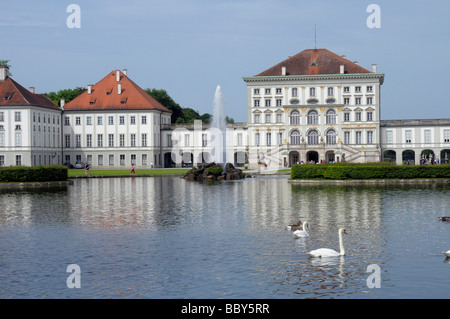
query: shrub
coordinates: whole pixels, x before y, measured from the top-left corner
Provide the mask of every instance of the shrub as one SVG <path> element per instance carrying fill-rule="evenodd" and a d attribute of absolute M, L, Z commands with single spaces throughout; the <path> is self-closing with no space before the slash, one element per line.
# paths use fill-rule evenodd
<path fill-rule="evenodd" d="M 210 174 L 215 175 L 217 176 L 222 174 L 223 170 L 224 169 L 220 166 L 215 166 L 207 168 L 207 172 Z"/>
<path fill-rule="evenodd" d="M 337 163 L 335 164 L 310 164 L 302 165 L 296 164 L 291 167 L 291 179 L 334 179 L 338 180 L 353 179 L 402 179 L 425 178 L 450 178 L 450 165 L 426 165 L 418 166 L 412 165 L 398 166 L 394 164 L 378 163 L 371 163 L 363 164 L 351 163 L 343 164 Z"/>
<path fill-rule="evenodd" d="M 0 182 L 33 182 L 56 181 L 64 181 L 68 179 L 68 171 L 67 167 L 60 165 L 51 165 L 49 166 L 42 166 L 28 167 L 22 166 L 10 167 L 6 167 L 0 168 Z"/>

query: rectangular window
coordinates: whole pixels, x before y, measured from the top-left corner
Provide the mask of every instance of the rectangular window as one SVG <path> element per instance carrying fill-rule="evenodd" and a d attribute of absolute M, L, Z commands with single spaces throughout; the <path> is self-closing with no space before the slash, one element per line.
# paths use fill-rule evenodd
<path fill-rule="evenodd" d="M 131 164 L 132 164 L 136 165 L 136 154 L 131 154 Z"/>
<path fill-rule="evenodd" d="M 97 137 L 97 146 L 99 147 L 103 147 L 103 134 L 98 134 Z"/>
<path fill-rule="evenodd" d="M 5 165 L 5 156 L 4 155 L 0 155 L 0 167 L 6 166 Z"/>
<path fill-rule="evenodd" d="M 361 97 L 356 97 L 355 99 L 355 103 L 356 105 L 360 105 L 361 103 Z"/>
<path fill-rule="evenodd" d="M 272 138 L 271 137 L 271 133 L 266 133 L 266 144 L 267 146 L 271 146 L 271 142 Z"/>
<path fill-rule="evenodd" d="M 0 122 L 4 122 L 4 112 L 0 112 Z"/>
<path fill-rule="evenodd" d="M 103 166 L 103 155 L 98 155 L 98 166 Z"/>
<path fill-rule="evenodd" d="M 276 114 L 276 122 L 278 123 L 282 123 L 282 114 Z"/>
<path fill-rule="evenodd" d="M 120 116 L 119 119 L 119 125 L 124 125 L 125 123 L 125 117 L 124 116 Z"/>
<path fill-rule="evenodd" d="M 259 107 L 260 105 L 260 100 L 254 100 L 254 107 Z"/>
<path fill-rule="evenodd" d="M 141 124 L 147 124 L 147 118 L 144 114 L 141 118 Z"/>
<path fill-rule="evenodd" d="M 266 99 L 265 101 L 265 105 L 266 107 L 270 107 L 271 105 L 271 100 L 270 99 Z"/>
<path fill-rule="evenodd" d="M 145 147 L 147 146 L 147 134 L 145 133 L 143 133 L 142 132 L 141 137 L 142 146 Z"/>
<path fill-rule="evenodd" d="M 130 137 L 130 145 L 131 147 L 135 147 L 136 145 L 136 134 L 131 134 Z"/>
<path fill-rule="evenodd" d="M 92 117 L 91 116 L 87 116 L 86 119 L 86 125 L 92 125 Z"/>
<path fill-rule="evenodd" d="M 260 123 L 260 115 L 259 114 L 255 114 L 254 117 L 254 123 Z"/>
<path fill-rule="evenodd" d="M 120 165 L 123 166 L 125 165 L 125 155 L 124 154 L 120 154 Z"/>
<path fill-rule="evenodd" d="M 108 134 L 108 146 L 110 147 L 114 147 L 114 134 Z"/>
<path fill-rule="evenodd" d="M 15 156 L 16 160 L 16 166 L 18 166 L 22 165 L 21 159 L 21 155 L 17 155 Z"/>
<path fill-rule="evenodd" d="M 16 122 L 20 122 L 21 120 L 21 112 L 15 112 L 15 120 Z"/>
<path fill-rule="evenodd" d="M 350 120 L 350 113 L 346 112 L 344 114 L 344 122 L 349 122 Z"/>
<path fill-rule="evenodd" d="M 298 89 L 296 88 L 292 88 L 292 95 L 293 97 L 297 97 L 298 95 Z"/>
<path fill-rule="evenodd" d="M 356 86 L 355 88 L 355 92 L 361 92 L 361 86 Z"/>
<path fill-rule="evenodd" d="M 76 143 L 76 147 L 79 148 L 81 147 L 81 136 L 80 134 L 76 134 L 75 137 Z"/>
<path fill-rule="evenodd" d="M 242 133 L 238 133 L 237 136 L 237 144 L 238 146 L 242 146 L 243 144 L 243 137 Z"/>
<path fill-rule="evenodd" d="M 281 107 L 282 105 L 282 99 L 276 99 L 276 105 L 277 107 Z"/>
<path fill-rule="evenodd" d="M 271 114 L 266 114 L 265 117 L 265 123 L 270 123 L 271 121 Z"/>
<path fill-rule="evenodd" d="M 147 154 L 142 154 L 142 165 L 147 165 Z"/>
<path fill-rule="evenodd" d="M 366 90 L 368 91 L 366 92 L 373 92 L 373 87 L 371 86 L 367 86 Z"/>
<path fill-rule="evenodd" d="M 393 131 L 386 131 L 386 143 L 388 144 L 392 144 L 393 142 Z"/>
<path fill-rule="evenodd" d="M 75 118 L 76 122 L 75 120 L 75 125 L 81 125 L 81 117 L 78 116 Z M 44 118 L 45 120 L 45 117 Z M 45 121 L 44 122 L 45 124 Z"/>
<path fill-rule="evenodd" d="M 349 93 L 350 91 L 350 87 L 346 86 L 348 87 L 344 87 L 344 91 L 345 93 Z"/>
<path fill-rule="evenodd" d="M 367 121 L 373 121 L 373 113 L 371 112 L 367 112 Z"/>
<path fill-rule="evenodd" d="M 3 146 L 1 147 L 5 146 L 5 133 L 0 133 L 0 146 Z"/>
<path fill-rule="evenodd" d="M 372 144 L 373 142 L 373 131 L 367 131 L 367 144 Z"/>
<path fill-rule="evenodd" d="M 101 116 L 97 117 L 97 125 L 103 125 L 103 118 L 104 117 Z"/>
<path fill-rule="evenodd" d="M 344 134 L 344 144 L 350 144 L 350 131 L 345 131 Z"/>
<path fill-rule="evenodd" d="M 258 146 L 260 145 L 260 133 L 256 133 L 255 136 L 255 145 Z"/>
<path fill-rule="evenodd" d="M 333 96 L 334 91 L 333 88 L 334 87 L 329 87 L 328 90 L 328 96 Z"/>
<path fill-rule="evenodd" d="M 168 134 L 167 137 L 167 145 L 170 147 L 172 147 L 172 138 L 171 134 Z"/>
<path fill-rule="evenodd" d="M 310 88 L 310 96 L 315 96 L 316 93 L 315 88 Z"/>
<path fill-rule="evenodd" d="M 355 115 L 355 120 L 357 121 L 361 121 L 361 112 L 356 112 Z"/>
<path fill-rule="evenodd" d="M 350 98 L 348 97 L 344 97 L 344 104 L 346 105 L 350 104 Z"/>
<path fill-rule="evenodd" d="M 114 155 L 109 155 L 109 164 L 110 166 L 114 166 Z"/>
<path fill-rule="evenodd" d="M 280 88 L 276 88 L 276 94 L 282 94 L 282 89 Z"/>
<path fill-rule="evenodd" d="M 114 125 L 114 117 L 112 116 L 108 116 L 108 125 Z"/>
<path fill-rule="evenodd" d="M 120 147 L 124 147 L 125 145 L 125 134 L 120 134 L 119 137 L 119 145 Z"/>
<path fill-rule="evenodd" d="M 356 131 L 355 140 L 356 144 L 360 144 L 362 143 L 362 139 L 361 138 L 362 134 L 361 131 Z"/>
<path fill-rule="evenodd" d="M 255 95 L 259 95 L 260 93 L 260 89 L 254 89 L 254 93 Z"/>
<path fill-rule="evenodd" d="M 405 133 L 405 143 L 411 143 L 412 141 L 412 131 L 410 130 L 406 130 Z"/>
<path fill-rule="evenodd" d="M 134 116 L 130 116 L 130 124 L 135 125 L 136 123 L 136 117 Z"/>
<path fill-rule="evenodd" d="M 432 143 L 431 142 L 431 130 L 425 130 L 424 133 L 424 142 L 428 144 Z"/>
<path fill-rule="evenodd" d="M 70 148 L 70 136 L 69 134 L 65 134 L 65 146 L 66 148 Z"/>
<path fill-rule="evenodd" d="M 443 134 L 444 136 L 444 143 L 449 143 L 450 141 L 450 130 L 445 129 L 443 133 L 445 134 Z"/>
<path fill-rule="evenodd" d="M 185 147 L 189 147 L 190 145 L 190 136 L 189 134 L 185 134 L 184 137 L 184 145 Z"/>
<path fill-rule="evenodd" d="M 278 145 L 282 145 L 283 143 L 283 133 L 279 132 L 281 133 L 278 133 Z"/>
<path fill-rule="evenodd" d="M 64 125 L 66 126 L 70 125 L 70 118 L 67 116 L 65 116 L 64 119 Z"/>
<path fill-rule="evenodd" d="M 367 97 L 366 101 L 368 105 L 374 104 L 373 103 L 373 98 L 371 97 Z"/>
<path fill-rule="evenodd" d="M 202 134 L 202 147 L 206 147 L 207 145 L 207 134 Z"/>
<path fill-rule="evenodd" d="M 92 147 L 92 134 L 87 134 L 86 137 L 86 146 L 88 147 Z"/>

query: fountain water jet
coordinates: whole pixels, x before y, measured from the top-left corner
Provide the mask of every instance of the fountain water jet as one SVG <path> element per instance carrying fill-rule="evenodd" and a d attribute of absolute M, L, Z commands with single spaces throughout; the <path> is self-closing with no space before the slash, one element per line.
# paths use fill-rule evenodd
<path fill-rule="evenodd" d="M 211 126 L 212 131 L 214 134 L 214 139 L 212 142 L 212 157 L 214 162 L 220 164 L 225 168 L 227 162 L 226 153 L 226 119 L 224 109 L 224 99 L 220 85 L 218 85 L 215 92 L 213 104 L 213 114 Z"/>

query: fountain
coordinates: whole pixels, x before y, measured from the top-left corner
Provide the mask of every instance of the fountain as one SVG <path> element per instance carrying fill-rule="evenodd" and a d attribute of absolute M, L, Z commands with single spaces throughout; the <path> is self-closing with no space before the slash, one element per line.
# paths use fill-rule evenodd
<path fill-rule="evenodd" d="M 211 131 L 214 136 L 214 140 L 212 144 L 211 154 L 212 152 L 212 158 L 215 163 L 221 164 L 224 169 L 227 162 L 226 161 L 226 119 L 224 109 L 224 99 L 220 85 L 218 85 L 215 92 L 213 103 L 213 114 L 211 126 Z"/>
<path fill-rule="evenodd" d="M 212 162 L 204 164 L 196 168 L 193 168 L 184 175 L 185 179 L 192 181 L 219 180 L 227 179 L 228 180 L 242 179 L 247 176 L 240 169 L 236 169 L 233 164 L 227 163 L 226 134 L 226 130 L 227 126 L 226 122 L 226 118 L 224 110 L 224 99 L 220 85 L 218 85 L 215 92 L 213 103 L 213 117 L 210 129 L 211 135 L 211 150 Z"/>

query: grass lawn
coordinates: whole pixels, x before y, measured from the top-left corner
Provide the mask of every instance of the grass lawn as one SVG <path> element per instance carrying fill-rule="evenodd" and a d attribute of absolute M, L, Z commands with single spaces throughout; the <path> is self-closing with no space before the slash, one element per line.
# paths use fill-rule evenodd
<path fill-rule="evenodd" d="M 186 173 L 189 169 L 179 168 L 181 169 L 135 169 L 136 175 L 165 175 L 182 174 Z M 123 169 L 105 170 L 101 169 L 99 170 L 94 169 L 90 169 L 90 174 L 93 176 L 107 176 L 126 175 L 130 175 L 131 169 Z M 85 176 L 85 169 L 68 169 L 68 176 L 71 177 L 81 176 Z"/>

